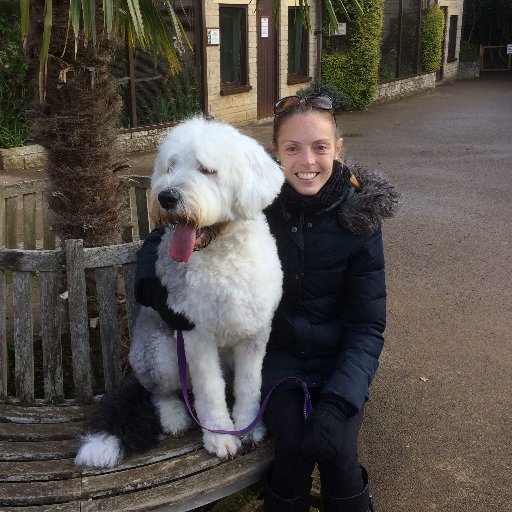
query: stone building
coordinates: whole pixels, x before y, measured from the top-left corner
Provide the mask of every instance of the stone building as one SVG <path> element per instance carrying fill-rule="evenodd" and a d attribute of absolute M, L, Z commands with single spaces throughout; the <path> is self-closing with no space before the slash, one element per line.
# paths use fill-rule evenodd
<path fill-rule="evenodd" d="M 260 10 L 256 12 L 256 0 L 171 0 L 187 33 L 190 44 L 181 42 L 181 53 L 188 65 L 187 79 L 178 91 L 170 90 L 169 84 L 172 80 L 162 65 L 155 71 L 152 61 L 139 54 L 135 56 L 130 77 L 124 78 L 131 88 L 128 101 L 130 124 L 132 128 L 166 123 L 165 115 L 172 111 L 173 102 L 179 103 L 185 87 L 196 100 L 195 108 L 214 118 L 241 126 L 272 117 L 272 107 L 278 98 L 293 94 L 312 80 L 320 78 L 322 46 L 322 0 L 309 0 L 311 30 L 306 29 L 299 14 L 299 0 L 281 0 L 278 16 L 273 13 L 273 0 L 264 0 Z M 380 83 L 375 101 L 382 101 L 414 93 L 420 90 L 434 88 L 437 82 L 456 78 L 462 19 L 463 0 L 384 0 L 384 19 L 382 33 Z M 425 74 L 421 68 L 421 23 L 427 9 L 437 1 L 445 13 L 445 31 L 442 66 L 437 74 Z M 168 120 L 189 115 L 187 109 L 180 106 Z M 191 69 L 195 75 L 195 82 L 190 81 Z"/>

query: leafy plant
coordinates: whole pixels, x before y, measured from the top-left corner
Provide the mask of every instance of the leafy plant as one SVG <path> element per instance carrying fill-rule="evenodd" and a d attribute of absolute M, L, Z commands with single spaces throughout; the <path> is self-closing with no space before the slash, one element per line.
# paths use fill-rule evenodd
<path fill-rule="evenodd" d="M 13 0 L 0 0 L 0 11 L 4 13 L 0 19 L 0 147 L 7 148 L 23 145 L 29 137 L 29 127 L 25 118 L 24 112 L 27 106 L 27 92 L 26 87 L 29 64 L 25 61 L 20 43 L 20 28 L 17 15 L 18 3 Z"/>
<path fill-rule="evenodd" d="M 322 60 L 322 82 L 334 85 L 338 91 L 350 98 L 354 108 L 365 109 L 373 102 L 377 89 L 379 64 L 381 52 L 380 47 L 383 18 L 383 0 L 366 0 L 364 15 L 360 14 L 348 5 L 347 10 L 351 21 L 348 25 L 347 36 L 350 42 L 348 51 L 344 52 L 324 53 Z M 323 28 L 324 36 L 328 40 L 328 27 L 327 22 Z"/>
<path fill-rule="evenodd" d="M 183 64 L 181 72 L 170 77 L 163 83 L 163 91 L 157 91 L 156 94 L 149 95 L 144 98 L 140 95 L 137 96 L 137 103 L 140 107 L 142 115 L 140 117 L 143 124 L 154 124 L 165 123 L 182 119 L 201 111 L 198 92 L 199 84 L 199 78 L 196 70 L 190 66 Z"/>
<path fill-rule="evenodd" d="M 424 71 L 428 73 L 438 71 L 441 67 L 443 35 L 445 26 L 444 14 L 440 6 L 436 4 L 429 8 L 423 20 L 421 37 L 422 59 L 422 66 Z"/>
<path fill-rule="evenodd" d="M 475 62 L 480 60 L 480 53 L 479 44 L 471 43 L 467 41 L 461 41 L 460 44 L 459 62 Z"/>
<path fill-rule="evenodd" d="M 336 88 L 336 86 L 330 83 L 326 83 L 321 81 L 313 80 L 305 87 L 297 91 L 297 95 L 304 96 L 311 94 L 324 94 L 330 97 L 333 101 L 333 106 L 335 111 L 344 111 L 352 109 L 352 103 L 350 98 Z"/>

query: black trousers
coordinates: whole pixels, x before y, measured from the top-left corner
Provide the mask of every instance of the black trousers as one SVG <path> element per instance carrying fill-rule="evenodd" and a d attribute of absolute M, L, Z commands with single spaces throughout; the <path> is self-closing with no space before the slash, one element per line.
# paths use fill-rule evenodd
<path fill-rule="evenodd" d="M 303 413 L 304 407 L 304 394 L 302 389 L 281 391 L 276 390 L 272 395 L 265 411 L 263 419 L 274 439 L 275 451 L 275 456 L 268 482 L 272 490 L 280 497 L 284 499 L 292 499 L 310 492 L 311 476 L 316 463 L 301 456 L 299 448 L 304 437 L 306 429 L 306 424 Z M 330 461 L 318 463 L 322 492 L 336 498 L 348 498 L 356 495 L 362 491 L 364 487 L 358 454 L 358 437 L 363 417 L 363 409 L 360 412 L 348 419 L 344 429 L 344 451 Z M 319 392 L 311 389 L 313 404 L 318 400 Z"/>

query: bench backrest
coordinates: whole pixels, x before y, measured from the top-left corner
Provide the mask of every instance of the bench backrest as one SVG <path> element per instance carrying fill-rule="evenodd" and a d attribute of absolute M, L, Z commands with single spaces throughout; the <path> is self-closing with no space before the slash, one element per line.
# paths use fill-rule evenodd
<path fill-rule="evenodd" d="M 0 186 L 0 247 L 35 250 L 36 249 L 54 249 L 59 246 L 59 240 L 51 230 L 50 225 L 50 212 L 48 206 L 48 179 L 41 179 Z M 123 242 L 129 242 L 135 239 L 144 239 L 152 228 L 148 213 L 147 192 L 150 187 L 151 178 L 144 176 L 127 176 L 122 178 L 128 216 L 128 223 L 122 235 Z"/>
<path fill-rule="evenodd" d="M 4 213 L 11 211 L 10 221 L 15 223 L 16 229 L 11 224 L 4 232 L 4 241 L 16 248 L 0 248 L 0 400 L 24 404 L 73 402 L 81 405 L 90 402 L 98 387 L 93 385 L 93 378 L 102 362 L 102 386 L 106 392 L 119 383 L 122 377 L 122 345 L 129 345 L 130 334 L 138 309 L 133 293 L 137 251 L 151 227 L 148 216 L 147 193 L 150 178 L 130 178 L 126 180 L 127 202 L 133 222 L 124 233 L 125 244 L 95 248 L 83 248 L 83 240 L 67 240 L 62 243 L 54 238 L 57 248 L 34 250 L 34 239 L 45 248 L 45 223 L 37 232 L 33 228 L 31 208 L 38 203 L 39 199 L 25 199 L 32 194 L 42 194 L 44 208 L 44 190 L 22 188 L 22 197 L 3 192 L 0 202 L 4 204 Z M 89 314 L 86 281 L 95 283 L 91 288 L 95 289 L 97 315 Z M 90 335 L 98 332 L 94 325 L 96 321 L 99 325 L 99 337 L 101 341 L 101 356 L 97 353 L 91 354 Z M 14 236 L 20 216 L 32 219 L 24 224 L 22 235 L 19 239 Z M 18 200 L 16 210 L 11 204 Z"/>

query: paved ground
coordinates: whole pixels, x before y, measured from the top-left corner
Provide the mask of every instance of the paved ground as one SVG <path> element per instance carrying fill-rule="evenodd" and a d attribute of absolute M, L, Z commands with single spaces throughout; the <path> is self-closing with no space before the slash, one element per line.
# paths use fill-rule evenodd
<path fill-rule="evenodd" d="M 339 116 L 349 158 L 381 171 L 403 192 L 403 205 L 397 217 L 385 225 L 389 306 L 386 346 L 368 410 L 362 437 L 362 458 L 370 472 L 378 512 L 502 512 L 512 510 L 512 89 L 512 75 L 491 75 L 473 81 L 453 82 L 439 86 L 433 92 Z M 153 154 L 132 156 L 133 173 L 150 173 Z M 269 123 L 246 128 L 247 132 L 267 144 L 271 140 Z M 15 176 L 29 178 L 42 173 L 24 173 Z M 0 182 L 17 178 L 0 174 Z"/>

